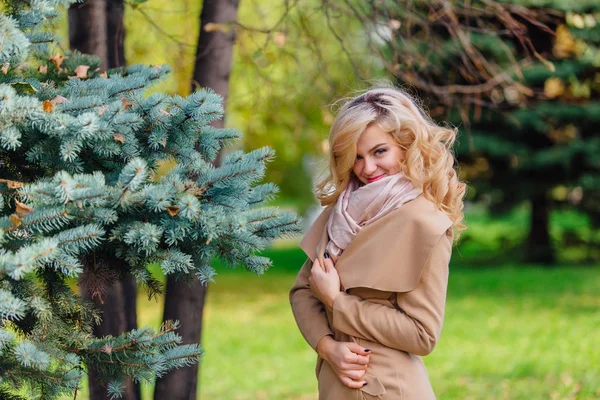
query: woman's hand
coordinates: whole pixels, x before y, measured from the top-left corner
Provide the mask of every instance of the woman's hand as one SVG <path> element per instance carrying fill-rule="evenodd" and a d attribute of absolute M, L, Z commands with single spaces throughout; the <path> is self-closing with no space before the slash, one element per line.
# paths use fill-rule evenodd
<path fill-rule="evenodd" d="M 325 265 L 321 265 L 318 259 L 315 260 L 311 269 L 311 274 L 308 280 L 312 291 L 316 297 L 320 299 L 329 310 L 333 310 L 333 304 L 336 297 L 340 292 L 340 279 L 338 274 L 331 259 L 328 256 L 324 259 Z"/>
<path fill-rule="evenodd" d="M 366 385 L 366 381 L 362 379 L 365 375 L 369 359 L 369 349 L 365 349 L 361 346 L 352 342 L 340 342 L 336 341 L 330 336 L 325 336 L 317 343 L 317 351 L 320 357 L 324 359 L 332 368 L 337 377 L 344 385 L 354 389 L 358 389 Z"/>

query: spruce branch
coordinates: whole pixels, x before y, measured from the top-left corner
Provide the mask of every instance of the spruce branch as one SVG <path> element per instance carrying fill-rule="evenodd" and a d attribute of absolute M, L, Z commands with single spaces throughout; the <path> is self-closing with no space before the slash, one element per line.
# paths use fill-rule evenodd
<path fill-rule="evenodd" d="M 130 66 L 97 74 L 98 58 L 78 53 L 48 55 L 48 45 L 52 40 L 45 26 L 55 15 L 55 2 L 37 1 L 6 8 L 12 15 L 0 17 L 0 54 L 8 64 L 0 89 L 0 162 L 9 164 L 9 175 L 0 179 L 0 365 L 0 375 L 10 395 L 16 395 L 20 387 L 28 384 L 35 396 L 54 400 L 60 393 L 78 394 L 82 368 L 89 366 L 99 371 L 99 379 L 108 384 L 110 396 L 119 396 L 125 379 L 152 381 L 173 369 L 197 363 L 203 352 L 199 345 L 182 345 L 174 323 L 166 322 L 157 333 L 146 328 L 110 337 L 92 338 L 92 325 L 99 322 L 99 313 L 68 286 L 68 278 L 78 277 L 81 288 L 102 301 L 108 287 L 129 273 L 149 288 L 150 297 L 161 291 L 161 283 L 148 271 L 148 263 L 159 263 L 163 272 L 180 274 L 207 284 L 216 274 L 209 261 L 217 255 L 233 266 L 242 265 L 259 274 L 272 264 L 267 258 L 253 255 L 273 238 L 293 231 L 287 217 L 271 210 L 249 209 L 271 198 L 279 190 L 272 184 L 256 185 L 264 175 L 266 165 L 274 156 L 268 147 L 248 153 L 236 151 L 217 167 L 212 161 L 224 147 L 242 136 L 235 129 L 215 129 L 210 123 L 223 116 L 222 98 L 210 89 L 199 90 L 186 97 L 157 94 L 145 97 L 145 89 L 169 72 L 167 67 Z M 167 159 L 177 164 L 161 177 L 154 177 L 159 161 Z M 46 73 L 16 66 L 24 61 L 45 67 Z M 90 67 L 86 78 L 70 78 L 81 65 Z"/>

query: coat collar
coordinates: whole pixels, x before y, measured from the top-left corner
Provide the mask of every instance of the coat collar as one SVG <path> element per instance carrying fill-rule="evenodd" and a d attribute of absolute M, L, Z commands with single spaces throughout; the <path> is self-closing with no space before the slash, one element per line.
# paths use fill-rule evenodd
<path fill-rule="evenodd" d="M 359 287 L 365 287 L 383 291 L 400 292 L 407 292 L 417 287 L 422 273 L 433 248 L 443 233 L 452 227 L 452 222 L 448 216 L 437 208 L 434 204 L 421 195 L 361 230 L 339 258 L 336 265 L 344 290 Z M 322 253 L 327 240 L 327 223 L 333 207 L 327 207 L 309 229 L 299 245 L 312 261 L 322 257 Z"/>

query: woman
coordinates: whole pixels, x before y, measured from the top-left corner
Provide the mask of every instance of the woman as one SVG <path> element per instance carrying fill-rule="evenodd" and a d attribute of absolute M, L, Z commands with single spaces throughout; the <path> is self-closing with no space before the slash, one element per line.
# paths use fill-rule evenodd
<path fill-rule="evenodd" d="M 433 351 L 441 332 L 444 313 L 449 263 L 453 239 L 464 229 L 462 212 L 465 184 L 457 179 L 451 150 L 457 131 L 436 125 L 404 92 L 390 88 L 377 88 L 355 97 L 343 105 L 332 126 L 330 134 L 330 175 L 317 185 L 317 197 L 326 208 L 309 230 L 300 245 L 309 257 L 301 269 L 290 293 L 292 309 L 301 334 L 318 354 L 316 373 L 320 400 L 376 399 L 428 400 L 435 398 L 421 357 Z"/>

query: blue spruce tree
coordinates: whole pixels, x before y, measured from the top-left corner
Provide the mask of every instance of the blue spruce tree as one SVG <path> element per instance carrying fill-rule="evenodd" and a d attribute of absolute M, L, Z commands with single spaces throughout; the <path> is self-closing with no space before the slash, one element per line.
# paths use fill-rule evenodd
<path fill-rule="evenodd" d="M 93 294 L 101 298 L 106 287 L 126 274 L 131 274 L 153 294 L 160 292 L 160 285 L 147 269 L 150 263 L 159 263 L 164 273 L 210 282 L 214 276 L 210 259 L 218 257 L 230 266 L 243 266 L 259 275 L 270 266 L 270 260 L 254 254 L 275 238 L 296 233 L 300 230 L 296 215 L 260 206 L 277 192 L 275 184 L 258 184 L 273 153 L 269 148 L 229 154 L 218 168 L 212 163 L 223 146 L 241 137 L 237 130 L 212 128 L 209 123 L 223 116 L 222 99 L 210 90 L 200 90 L 185 98 L 160 94 L 145 95 L 147 88 L 169 73 L 167 66 L 136 66 L 100 71 L 98 58 L 78 53 L 59 54 L 50 27 L 59 6 L 68 6 L 73 0 L 6 1 L 0 22 L 0 398 L 23 399 L 51 399 L 75 392 L 88 366 L 92 366 L 110 394 L 118 398 L 126 378 L 149 382 L 173 369 L 198 362 L 203 350 L 197 345 L 180 345 L 176 321 L 166 321 L 157 332 L 145 327 L 114 337 L 93 338 L 91 325 L 99 320 L 98 312 L 72 290 L 75 277 Z M 176 165 L 161 177 L 154 172 L 163 160 L 174 160 Z"/>

